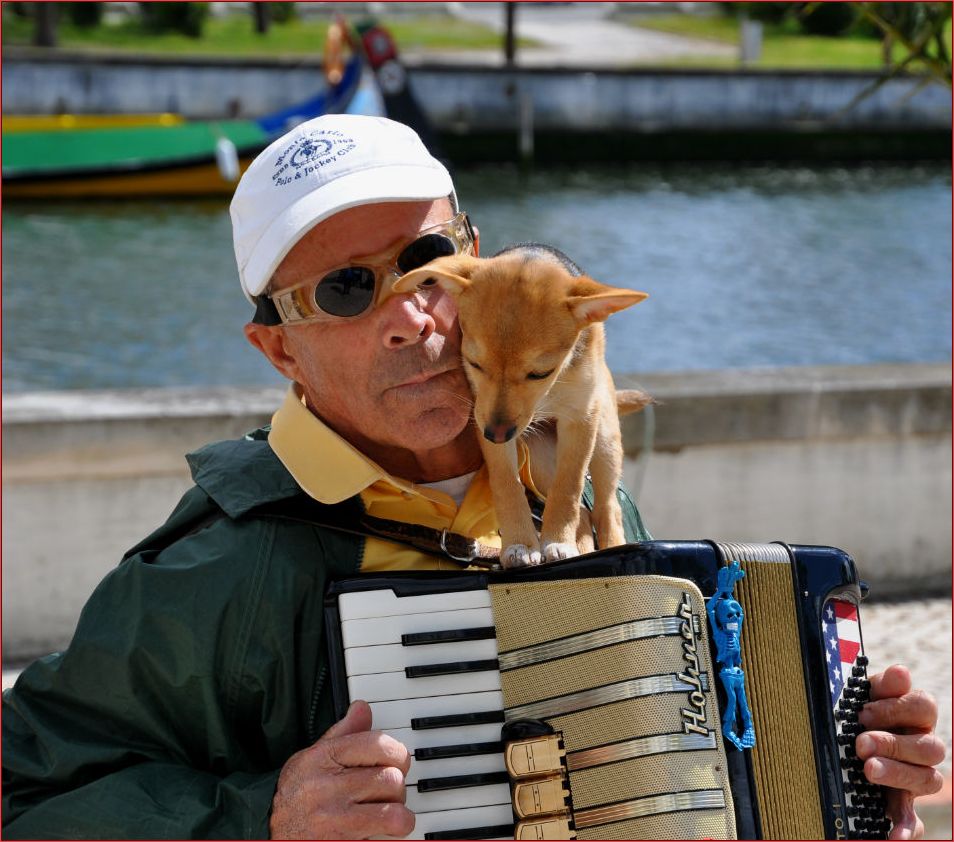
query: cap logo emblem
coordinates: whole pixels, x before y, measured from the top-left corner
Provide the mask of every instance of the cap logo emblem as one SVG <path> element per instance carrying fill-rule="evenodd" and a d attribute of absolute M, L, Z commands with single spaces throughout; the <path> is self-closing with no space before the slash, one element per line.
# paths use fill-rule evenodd
<path fill-rule="evenodd" d="M 304 178 L 313 172 L 339 159 L 358 146 L 351 137 L 342 132 L 333 130 L 316 130 L 296 139 L 282 150 L 275 162 L 272 178 L 274 186 L 283 186 Z"/>

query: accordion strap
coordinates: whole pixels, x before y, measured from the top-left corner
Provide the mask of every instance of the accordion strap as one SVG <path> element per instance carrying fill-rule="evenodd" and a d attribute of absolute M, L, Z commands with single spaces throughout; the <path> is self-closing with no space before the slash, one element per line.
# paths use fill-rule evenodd
<path fill-rule="evenodd" d="M 350 534 L 383 539 L 407 545 L 426 553 L 452 559 L 457 562 L 485 567 L 498 566 L 500 550 L 469 537 L 455 532 L 371 516 L 365 512 L 359 500 L 353 498 L 337 504 L 322 504 L 303 493 L 292 498 L 271 502 L 258 506 L 247 512 L 246 516 L 264 517 L 310 524 Z"/>

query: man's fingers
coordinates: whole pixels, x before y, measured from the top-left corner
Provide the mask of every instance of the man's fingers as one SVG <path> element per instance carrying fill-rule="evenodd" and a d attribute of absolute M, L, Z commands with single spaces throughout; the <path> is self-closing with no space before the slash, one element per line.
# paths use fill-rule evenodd
<path fill-rule="evenodd" d="M 377 803 L 382 802 L 405 803 L 406 797 L 405 774 L 397 767 L 354 768 L 345 770 L 340 774 L 336 785 L 351 803 Z"/>
<path fill-rule="evenodd" d="M 904 735 L 878 731 L 869 731 L 859 735 L 855 744 L 858 756 L 863 760 L 876 756 L 924 766 L 933 766 L 943 761 L 946 751 L 943 741 L 932 733 Z"/>
<path fill-rule="evenodd" d="M 349 707 L 344 718 L 333 724 L 323 735 L 320 739 L 327 739 L 370 730 L 372 721 L 372 713 L 369 704 L 362 700 L 356 700 Z"/>
<path fill-rule="evenodd" d="M 886 730 L 909 729 L 929 731 L 935 727 L 937 719 L 937 703 L 931 695 L 922 690 L 913 690 L 905 693 L 899 697 L 886 697 L 867 703 L 859 714 L 859 722 L 869 730 Z"/>
<path fill-rule="evenodd" d="M 410 766 L 411 757 L 406 747 L 392 737 L 379 731 L 366 731 L 330 740 L 323 739 L 314 744 L 313 748 L 322 754 L 325 759 L 326 768 L 377 767 L 395 767 L 406 775 Z"/>
<path fill-rule="evenodd" d="M 361 839 L 387 837 L 406 837 L 413 831 L 415 824 L 415 815 L 402 804 L 396 803 L 376 803 L 372 804 L 351 804 L 339 822 L 335 822 L 336 830 L 341 832 L 325 838 L 350 839 Z"/>
<path fill-rule="evenodd" d="M 864 771 L 869 781 L 884 786 L 906 791 L 910 794 L 916 796 L 932 794 L 940 790 L 943 784 L 943 778 L 937 770 L 931 767 L 916 765 L 876 756 L 865 760 Z"/>
<path fill-rule="evenodd" d="M 873 700 L 898 697 L 903 695 L 911 690 L 912 682 L 909 670 L 902 665 L 896 665 L 890 666 L 882 672 L 870 676 L 871 685 L 869 697 Z"/>

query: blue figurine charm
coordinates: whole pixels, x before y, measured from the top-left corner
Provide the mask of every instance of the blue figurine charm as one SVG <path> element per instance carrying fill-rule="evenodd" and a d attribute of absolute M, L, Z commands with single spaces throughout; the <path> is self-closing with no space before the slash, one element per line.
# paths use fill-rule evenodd
<path fill-rule="evenodd" d="M 755 744 L 755 732 L 745 693 L 744 674 L 741 665 L 740 637 L 744 614 L 742 607 L 734 597 L 734 587 L 736 582 L 746 576 L 738 561 L 733 561 L 718 571 L 718 584 L 716 593 L 708 601 L 707 612 L 716 648 L 716 660 L 721 665 L 720 676 L 726 693 L 727 701 L 723 717 L 722 733 L 738 749 L 752 748 Z M 737 732 L 737 723 L 741 723 L 741 737 Z"/>

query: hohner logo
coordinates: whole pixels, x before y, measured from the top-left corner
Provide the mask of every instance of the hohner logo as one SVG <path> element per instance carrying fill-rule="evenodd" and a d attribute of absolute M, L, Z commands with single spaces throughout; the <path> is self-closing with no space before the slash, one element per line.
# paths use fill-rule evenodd
<path fill-rule="evenodd" d="M 688 693 L 689 708 L 681 708 L 684 734 L 699 734 L 708 736 L 712 731 L 704 726 L 706 719 L 706 697 L 703 691 L 697 647 L 697 640 L 691 601 L 688 593 L 684 592 L 678 615 L 682 621 L 680 627 L 682 638 L 683 657 L 687 664 L 686 669 L 677 675 L 679 679 L 694 688 Z"/>

